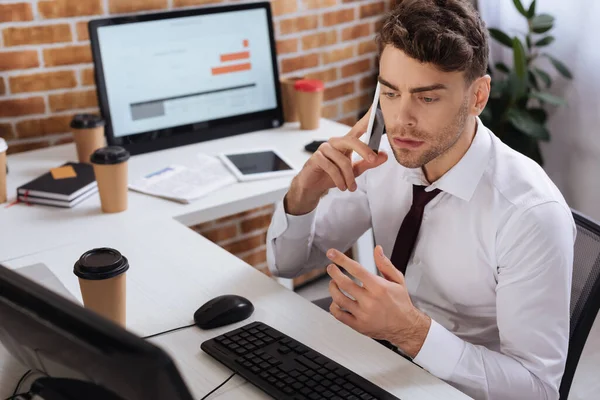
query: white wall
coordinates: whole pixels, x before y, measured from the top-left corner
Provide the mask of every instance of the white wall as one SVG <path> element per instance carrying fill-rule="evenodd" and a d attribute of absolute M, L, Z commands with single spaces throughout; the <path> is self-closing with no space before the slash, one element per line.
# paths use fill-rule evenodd
<path fill-rule="evenodd" d="M 563 61 L 570 69 L 574 76 L 574 81 L 569 81 L 559 76 L 552 67 L 545 68 L 555 80 L 551 92 L 568 100 L 568 106 L 552 109 L 548 125 L 552 136 L 551 142 L 542 146 L 546 170 L 562 192 L 570 206 L 600 221 L 600 2 L 587 0 L 537 0 L 537 12 L 551 13 L 556 19 L 555 27 L 550 33 L 558 39 L 546 48 L 548 52 Z M 512 35 L 525 30 L 525 20 L 516 10 L 512 0 L 479 0 L 479 9 L 488 27 L 497 27 Z M 512 55 L 495 43 L 492 47 L 493 63 L 501 58 L 510 63 Z M 531 0 L 522 0 L 527 9 Z M 548 65 L 542 61 L 541 66 Z"/>

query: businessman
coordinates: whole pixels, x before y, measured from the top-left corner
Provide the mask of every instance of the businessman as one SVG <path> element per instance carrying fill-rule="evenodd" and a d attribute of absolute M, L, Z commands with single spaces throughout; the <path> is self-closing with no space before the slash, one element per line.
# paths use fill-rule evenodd
<path fill-rule="evenodd" d="M 332 138 L 316 151 L 293 180 L 285 197 L 277 206 L 267 237 L 268 265 L 274 275 L 290 278 L 327 265 L 332 301 L 329 311 L 341 322 L 369 337 L 389 341 L 417 364 L 476 399 L 557 399 L 568 347 L 571 276 L 576 229 L 570 210 L 557 188 L 536 163 L 509 148 L 478 119 L 490 96 L 490 77 L 485 73 L 488 62 L 488 38 L 484 24 L 468 0 L 403 0 L 388 14 L 376 38 L 380 51 L 379 80 L 381 86 L 380 105 L 387 133 L 377 154 L 359 139 L 365 133 L 370 110 L 345 136 Z M 373 256 L 380 274 L 372 274 L 343 253 L 368 229 L 372 227 L 376 244 Z"/>

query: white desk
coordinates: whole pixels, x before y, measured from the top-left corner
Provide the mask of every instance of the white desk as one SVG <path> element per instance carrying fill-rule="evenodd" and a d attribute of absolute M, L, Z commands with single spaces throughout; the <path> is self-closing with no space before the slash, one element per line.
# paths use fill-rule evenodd
<path fill-rule="evenodd" d="M 171 354 L 194 396 L 200 398 L 224 380 L 231 373 L 218 362 L 201 351 L 200 345 L 203 341 L 255 320 L 260 320 L 288 334 L 370 380 L 404 400 L 417 399 L 462 399 L 468 397 L 379 344 L 342 324 L 327 313 L 246 264 L 234 256 L 175 221 L 165 220 L 158 225 L 153 221 L 125 228 L 109 236 L 97 232 L 68 245 L 13 260 L 6 263 L 12 269 L 40 262 L 45 263 L 77 300 L 81 301 L 77 280 L 72 271 L 74 260 L 85 251 L 96 246 L 111 246 L 120 250 L 129 259 L 131 266 L 127 276 L 127 324 L 130 331 L 143 336 L 193 323 L 193 313 L 202 304 L 212 298 L 225 293 L 235 293 L 247 298 L 255 305 L 255 313 L 248 319 L 239 323 L 209 331 L 192 328 L 150 339 Z M 238 377 L 224 387 L 218 399 L 264 399 L 268 397 Z M 18 368 L 9 356 L 0 353 L 0 398 L 7 397 L 24 368 Z"/>
<path fill-rule="evenodd" d="M 72 272 L 73 264 L 83 252 L 95 247 L 108 246 L 120 250 L 130 261 L 127 298 L 128 329 L 142 336 L 193 323 L 193 312 L 206 301 L 221 294 L 234 293 L 247 297 L 256 307 L 255 315 L 238 326 L 256 319 L 272 325 L 404 399 L 458 399 L 466 396 L 372 340 L 357 333 L 337 321 L 328 314 L 254 269 L 216 245 L 184 226 L 196 224 L 277 201 L 286 192 L 290 178 L 238 184 L 224 188 L 189 205 L 183 205 L 166 200 L 130 192 L 130 207 L 125 213 L 102 214 L 97 195 L 72 209 L 19 205 L 0 210 L 0 262 L 14 268 L 42 262 L 47 265 L 76 299 L 81 301 L 77 280 Z M 300 132 L 294 124 L 280 129 L 237 136 L 133 157 L 130 161 L 130 179 L 147 174 L 170 163 L 184 163 L 200 153 L 215 154 L 226 149 L 274 146 L 300 168 L 309 156 L 302 148 L 311 140 L 346 134 L 347 126 L 322 119 L 321 130 Z M 200 350 L 200 342 L 236 327 L 232 325 L 208 332 L 193 328 L 151 339 L 171 353 L 192 392 L 200 397 L 224 380 L 228 374 L 225 368 Z M 8 191 L 14 195 L 17 186 L 76 156 L 74 145 L 67 145 L 9 157 Z M 0 352 L 0 399 L 8 396 L 23 370 L 12 358 Z M 237 387 L 238 378 L 228 384 L 217 398 L 267 398 L 247 383 Z"/>

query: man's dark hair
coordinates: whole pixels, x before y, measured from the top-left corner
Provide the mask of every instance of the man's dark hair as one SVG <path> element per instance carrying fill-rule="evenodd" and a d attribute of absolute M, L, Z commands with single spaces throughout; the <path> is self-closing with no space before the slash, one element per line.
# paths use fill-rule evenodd
<path fill-rule="evenodd" d="M 396 7 L 385 16 L 381 30 L 377 34 L 376 39 L 380 55 L 386 45 L 391 45 L 405 53 L 410 57 L 424 63 L 432 63 L 444 72 L 457 71 L 465 71 L 465 77 L 468 83 L 486 74 L 489 54 L 487 29 L 479 14 L 469 0 L 398 0 Z"/>

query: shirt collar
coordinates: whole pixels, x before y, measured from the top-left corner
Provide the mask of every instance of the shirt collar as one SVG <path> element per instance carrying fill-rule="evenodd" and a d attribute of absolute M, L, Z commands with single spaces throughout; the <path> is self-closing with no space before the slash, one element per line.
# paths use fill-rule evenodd
<path fill-rule="evenodd" d="M 488 163 L 492 143 L 490 135 L 478 116 L 477 116 L 477 127 L 475 136 L 469 148 L 461 160 L 433 184 L 429 184 L 421 168 L 404 168 L 403 178 L 412 184 L 427 186 L 426 191 L 431 191 L 437 188 L 443 191 L 467 201 L 471 199 Z"/>

